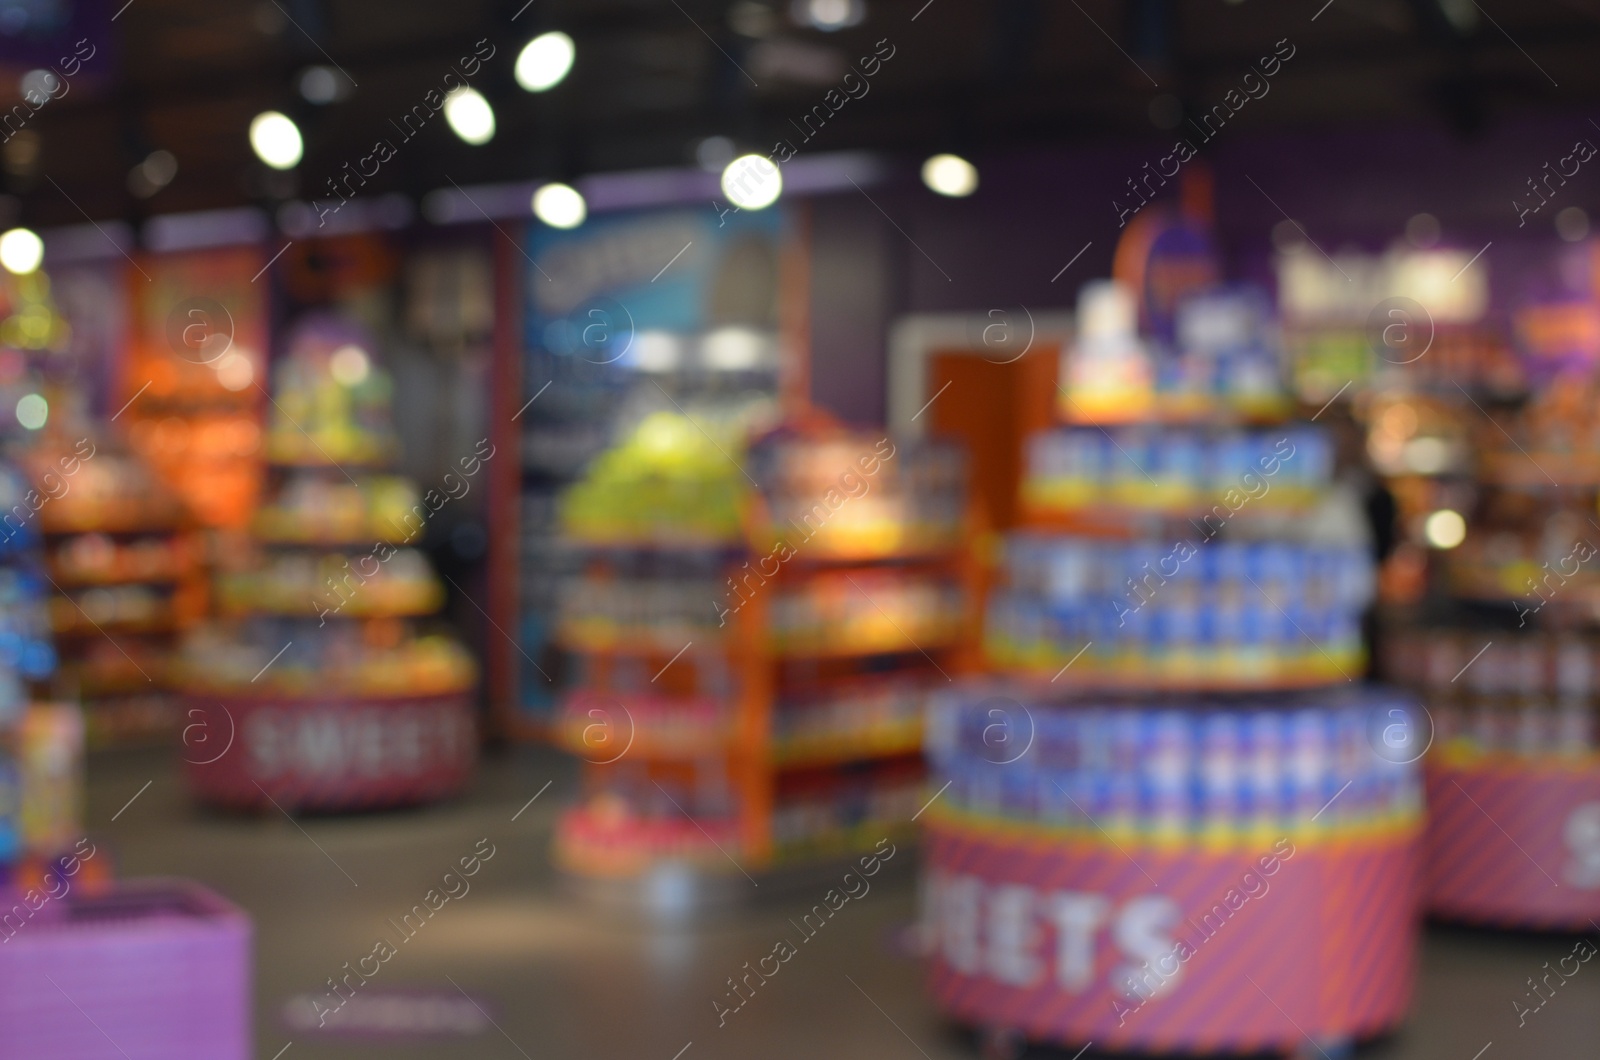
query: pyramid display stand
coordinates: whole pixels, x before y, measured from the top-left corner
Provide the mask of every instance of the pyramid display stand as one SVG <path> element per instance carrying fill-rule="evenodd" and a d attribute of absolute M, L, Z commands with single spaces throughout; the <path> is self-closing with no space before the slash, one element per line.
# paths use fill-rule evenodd
<path fill-rule="evenodd" d="M 927 689 L 971 668 L 976 599 L 962 461 L 957 451 L 937 444 L 898 449 L 893 442 L 816 424 L 774 433 L 746 450 L 720 442 L 762 487 L 754 491 L 714 448 L 705 455 L 719 481 L 723 518 L 689 530 L 690 513 L 709 514 L 719 503 L 657 503 L 650 537 L 609 532 L 593 518 L 592 493 L 568 499 L 568 534 L 585 548 L 584 572 L 564 593 L 558 641 L 570 659 L 573 680 L 558 714 L 561 743 L 585 761 L 585 797 L 563 815 L 556 839 L 556 860 L 590 895 L 617 896 L 662 913 L 754 895 L 756 879 L 800 875 L 906 832 L 924 784 L 921 715 Z M 677 431 L 686 446 L 701 445 L 693 428 L 672 418 L 642 423 L 642 433 Z M 817 489 L 819 476 L 839 487 Z"/>
<path fill-rule="evenodd" d="M 1259 354 L 1265 341 L 1259 303 L 1213 290 L 1189 303 L 1189 320 L 1166 334 L 1178 351 L 1164 368 L 1133 334 L 1134 303 L 1126 285 L 1090 284 L 1080 302 L 1079 337 L 1064 364 L 1061 426 L 1031 441 L 1021 488 L 1024 526 L 1008 536 L 986 616 L 985 650 L 1002 677 L 964 683 L 936 699 L 928 733 L 936 799 L 921 817 L 925 840 L 922 932 L 934 1001 L 947 1015 L 999 1041 L 1029 1040 L 1062 1047 L 1206 1054 L 1338 1050 L 1399 1025 L 1411 999 L 1421 789 L 1408 744 L 1417 711 L 1403 695 L 1364 686 L 1360 615 L 1372 593 L 1371 553 L 1348 532 L 1332 486 L 1332 446 L 1315 425 L 1277 422 L 1282 410 L 1194 387 L 1194 380 Z"/>
<path fill-rule="evenodd" d="M 186 642 L 183 663 L 186 717 L 182 751 L 191 788 L 201 801 L 230 808 L 336 812 L 430 802 L 457 793 L 469 780 L 476 757 L 475 665 L 462 646 L 445 636 L 422 632 L 416 624 L 444 604 L 444 589 L 416 544 L 443 492 L 420 493 L 407 479 L 381 470 L 393 459 L 395 442 L 388 423 L 391 382 L 373 362 L 365 333 L 337 319 L 311 318 L 297 330 L 276 373 L 273 422 L 266 443 L 270 482 L 267 502 L 256 512 L 251 535 L 223 547 L 215 586 L 219 621 L 196 631 Z"/>

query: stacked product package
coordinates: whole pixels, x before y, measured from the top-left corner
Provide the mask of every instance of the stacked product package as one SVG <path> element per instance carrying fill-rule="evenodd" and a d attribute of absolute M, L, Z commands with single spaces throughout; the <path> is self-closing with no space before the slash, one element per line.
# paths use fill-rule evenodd
<path fill-rule="evenodd" d="M 1414 952 L 1416 855 L 1422 808 L 1418 712 L 1406 693 L 1365 685 L 1361 616 L 1374 594 L 1373 562 L 1361 518 L 1335 482 L 1331 440 L 1315 423 L 1242 425 L 1221 406 L 1184 419 L 1100 427 L 1071 396 L 1093 382 L 1082 362 L 1067 372 L 1066 403 L 1080 421 L 1032 439 L 1021 485 L 1025 527 L 1008 535 L 985 616 L 985 650 L 1004 677 L 961 683 L 935 700 L 928 726 L 935 798 L 921 818 L 927 836 L 923 932 L 936 1002 L 955 1019 L 1003 1035 L 1067 1047 L 1185 1053 L 1287 1052 L 1311 1044 L 1331 1052 L 1396 1027 L 1409 1003 Z M 1079 319 L 1099 328 L 1123 320 L 1122 347 L 1134 348 L 1132 300 L 1117 284 L 1088 286 Z M 1250 325 L 1238 344 L 1258 345 L 1264 324 L 1214 311 L 1200 294 L 1193 311 Z"/>

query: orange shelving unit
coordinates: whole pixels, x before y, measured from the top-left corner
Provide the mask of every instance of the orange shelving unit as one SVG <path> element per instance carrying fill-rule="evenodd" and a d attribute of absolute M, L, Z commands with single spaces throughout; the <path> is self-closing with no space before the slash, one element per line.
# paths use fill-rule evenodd
<path fill-rule="evenodd" d="M 573 681 L 558 713 L 557 742 L 585 761 L 583 795 L 558 828 L 556 858 L 568 873 L 585 880 L 651 887 L 686 874 L 705 890 L 749 887 L 758 877 L 849 854 L 904 829 L 922 800 L 921 721 L 924 695 L 977 666 L 979 575 L 973 542 L 980 520 L 966 495 L 964 460 L 952 445 L 924 444 L 909 452 L 811 416 L 755 442 L 742 462 L 765 487 L 746 495 L 738 535 L 691 547 L 614 539 L 591 548 L 562 615 L 556 640 L 572 662 Z M 950 504 L 932 521 L 913 511 L 938 473 Z M 819 468 L 840 487 L 794 493 L 784 485 L 813 486 Z"/>

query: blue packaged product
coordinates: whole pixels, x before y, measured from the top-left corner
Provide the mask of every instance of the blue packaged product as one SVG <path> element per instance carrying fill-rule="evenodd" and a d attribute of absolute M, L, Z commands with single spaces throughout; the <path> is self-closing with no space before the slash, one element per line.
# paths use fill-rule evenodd
<path fill-rule="evenodd" d="M 9 751 L 0 747 L 0 867 L 14 863 L 21 853 L 21 776 L 17 763 Z"/>
<path fill-rule="evenodd" d="M 1131 701 L 1075 701 L 1029 704 L 1025 712 L 1034 719 L 1035 739 L 1027 753 L 997 765 L 983 739 L 988 699 L 957 692 L 940 698 L 936 711 L 954 712 L 958 720 L 929 721 L 935 773 L 951 781 L 951 804 L 1023 819 L 1056 818 L 1067 812 L 1051 792 L 1059 789 L 1078 813 L 1100 822 L 1155 828 L 1220 826 L 1287 818 L 1309 819 L 1339 795 L 1319 820 L 1323 823 L 1360 819 L 1414 805 L 1421 794 L 1415 764 L 1385 762 L 1370 747 L 1373 714 L 1408 702 L 1385 692 L 1361 690 L 1235 700 L 1199 699 L 1146 707 Z M 1024 701 L 1007 698 L 1016 712 Z"/>

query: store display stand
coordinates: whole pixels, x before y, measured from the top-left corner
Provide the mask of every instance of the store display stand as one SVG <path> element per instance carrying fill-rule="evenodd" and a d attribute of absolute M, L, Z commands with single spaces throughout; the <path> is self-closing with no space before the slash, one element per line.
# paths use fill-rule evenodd
<path fill-rule="evenodd" d="M 1285 538 L 1274 521 L 1214 540 L 1188 518 L 1207 509 L 1178 494 L 1210 494 L 1200 475 L 1280 474 L 1280 461 L 1255 467 L 1259 437 L 1222 433 L 1270 417 L 1191 403 L 1175 424 L 1148 393 L 1125 296 L 1101 287 L 1079 315 L 1099 330 L 1074 348 L 1074 358 L 1101 356 L 1098 378 L 1078 364 L 1062 388 L 1062 419 L 1077 426 L 1029 448 L 1020 531 L 1007 542 L 1004 589 L 991 597 L 985 641 L 992 667 L 1012 680 L 970 682 L 939 698 L 929 725 L 937 800 L 920 819 L 924 834 L 923 933 L 934 1003 L 998 1055 L 1032 1041 L 1059 1047 L 1217 1054 L 1315 1050 L 1314 1055 L 1349 1055 L 1355 1041 L 1391 1030 L 1404 1018 L 1411 994 L 1420 797 L 1415 768 L 1372 753 L 1370 718 L 1411 712 L 1403 697 L 1345 687 L 1364 663 L 1354 630 L 1366 597 L 1347 569 L 1364 551 Z M 1081 503 L 1045 505 L 1061 468 L 1116 468 L 1116 478 L 1068 482 Z M 1045 443 L 1059 441 L 1073 452 L 1105 445 L 1106 458 L 1058 460 Z M 1105 385 L 1104 417 L 1072 384 Z M 1213 456 L 1199 455 L 1197 433 L 1218 434 Z M 1120 442 L 1108 432 L 1131 422 L 1140 428 Z M 1307 479 L 1308 490 L 1328 488 L 1325 469 Z M 1243 891 L 1274 892 L 1252 910 Z"/>
<path fill-rule="evenodd" d="M 824 878 L 828 869 L 886 836 L 904 842 L 922 777 L 919 688 L 971 670 L 976 634 L 977 563 L 972 558 L 977 515 L 965 509 L 956 537 L 917 546 L 880 533 L 809 541 L 767 576 L 751 575 L 784 535 L 765 496 L 748 497 L 741 540 L 716 543 L 590 542 L 584 584 L 597 596 L 609 581 L 627 585 L 628 571 L 694 568 L 716 573 L 702 582 L 714 589 L 742 584 L 750 594 L 718 623 L 670 631 L 566 619 L 557 637 L 580 678 L 559 712 L 558 743 L 583 760 L 587 801 L 566 812 L 558 831 L 555 856 L 578 892 L 597 901 L 665 915 L 712 907 Z M 949 585 L 965 601 L 932 636 L 880 610 L 845 626 L 784 623 L 804 602 L 851 585 L 875 609 L 864 585 L 894 585 Z M 825 420 L 809 419 L 785 445 L 853 445 L 861 442 Z M 649 820 L 636 816 L 608 791 L 625 782 L 669 811 Z M 685 792 L 706 792 L 726 812 L 707 816 L 684 804 Z M 861 791 L 829 787 L 852 770 L 874 777 Z M 852 805 L 845 817 L 822 824 L 832 799 Z M 795 704 L 784 697 L 797 674 L 811 675 Z M 872 711 L 887 712 L 882 725 L 854 720 Z M 906 718 L 892 712 L 896 696 L 907 701 Z"/>
<path fill-rule="evenodd" d="M 206 594 L 197 529 L 176 498 L 158 484 L 138 456 L 116 451 L 103 439 L 97 448 L 89 445 L 76 490 L 40 510 L 46 567 L 57 595 L 52 602 L 52 625 L 63 656 L 63 677 L 83 704 L 90 746 L 123 746 L 169 739 L 178 728 L 179 713 L 171 670 L 178 637 L 204 613 Z M 96 479 L 117 480 L 118 494 L 96 489 Z M 61 436 L 41 450 L 66 447 Z M 134 496 L 132 491 L 141 487 L 148 496 Z"/>
<path fill-rule="evenodd" d="M 437 489 L 422 493 L 404 477 L 383 473 L 397 446 L 389 426 L 389 380 L 370 360 L 366 333 L 336 318 L 311 318 L 297 331 L 278 370 L 277 418 L 265 444 L 273 485 L 254 519 L 252 538 L 230 542 L 215 583 L 222 623 L 198 630 L 185 644 L 183 761 L 194 794 L 208 804 L 242 810 L 351 811 L 432 802 L 464 788 L 476 763 L 475 664 L 450 638 L 418 634 L 411 625 L 444 605 L 444 588 L 414 543 L 445 495 Z M 482 470 L 482 460 L 462 458 L 462 476 Z"/>
<path fill-rule="evenodd" d="M 1423 881 L 1423 909 L 1440 919 L 1514 929 L 1591 931 L 1600 917 L 1600 646 L 1594 631 L 1600 615 L 1600 579 L 1594 574 L 1600 477 L 1593 409 L 1600 385 L 1588 361 L 1555 369 L 1539 356 L 1537 328 L 1521 335 L 1526 392 L 1503 393 L 1491 427 L 1481 404 L 1495 402 L 1492 390 L 1473 378 L 1480 397 L 1462 400 L 1465 391 L 1441 387 L 1444 398 L 1400 386 L 1372 404 L 1367 448 L 1381 453 L 1435 438 L 1449 439 L 1452 461 L 1423 475 L 1400 459 L 1388 471 L 1414 527 L 1446 509 L 1459 520 L 1459 536 L 1431 543 L 1409 608 L 1397 603 L 1386 617 L 1384 667 L 1390 678 L 1413 687 L 1429 706 L 1434 740 L 1423 762 L 1430 810 Z M 1523 310 L 1536 318 L 1549 306 Z"/>

